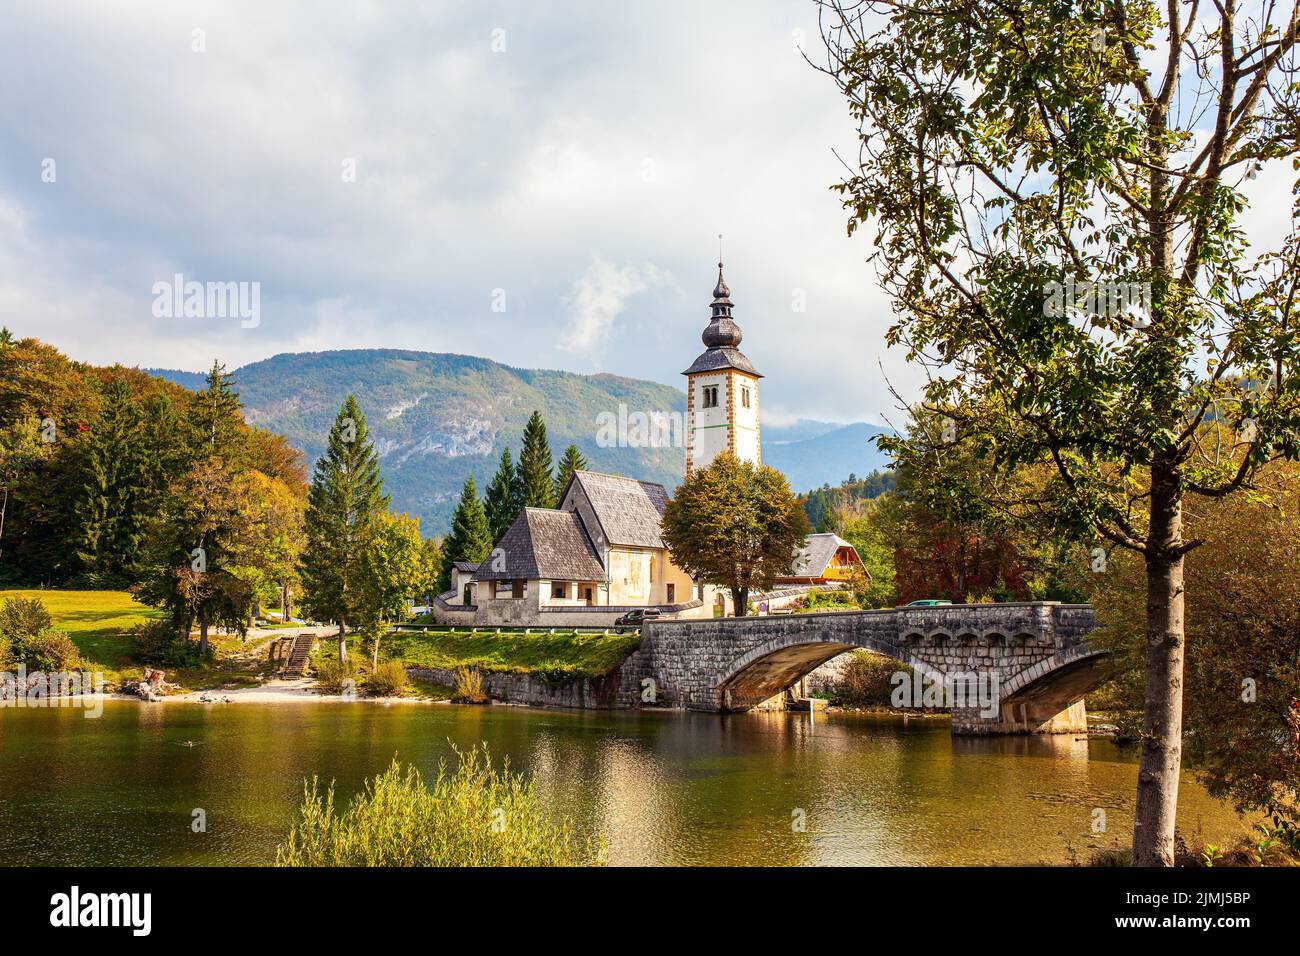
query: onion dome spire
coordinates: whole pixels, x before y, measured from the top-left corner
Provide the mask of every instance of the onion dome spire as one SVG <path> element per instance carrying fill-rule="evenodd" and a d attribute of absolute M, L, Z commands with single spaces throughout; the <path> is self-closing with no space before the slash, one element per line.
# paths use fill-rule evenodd
<path fill-rule="evenodd" d="M 711 306 L 711 319 L 702 335 L 702 340 L 707 348 L 737 348 L 742 340 L 742 332 L 732 317 L 733 304 L 730 298 L 730 292 L 723 275 L 723 264 L 720 260 L 718 264 L 718 279 L 713 293 L 714 297 Z"/>
<path fill-rule="evenodd" d="M 742 331 L 733 318 L 733 305 L 724 275 L 720 252 L 718 266 L 718 277 L 713 293 L 710 319 L 701 336 L 706 349 L 683 374 L 688 376 L 706 372 L 715 372 L 726 369 L 735 369 L 757 378 L 762 377 L 738 347 L 742 339 Z"/>

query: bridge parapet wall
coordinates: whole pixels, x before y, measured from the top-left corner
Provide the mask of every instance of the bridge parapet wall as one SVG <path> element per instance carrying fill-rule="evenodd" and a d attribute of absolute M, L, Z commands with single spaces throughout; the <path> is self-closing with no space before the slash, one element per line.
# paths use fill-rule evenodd
<path fill-rule="evenodd" d="M 1045 644 L 1053 641 L 1053 618 L 1051 606 L 1039 603 L 1025 604 L 953 605 L 949 606 L 902 608 L 894 611 L 900 636 L 905 637 L 918 634 L 926 636 L 945 635 L 950 638 L 965 636 L 998 636 L 1008 638 L 1031 639 Z"/>
<path fill-rule="evenodd" d="M 1078 646 L 1095 626 L 1094 610 L 1088 605 L 1066 605 L 1038 602 L 899 609 L 899 636 L 907 654 L 902 659 L 912 666 L 931 669 L 946 673 L 965 672 L 995 674 L 1002 683 L 1070 648 Z"/>
<path fill-rule="evenodd" d="M 1052 607 L 1053 629 L 1060 647 L 1064 649 L 1076 646 L 1084 642 L 1088 634 L 1097 628 L 1095 610 L 1090 604 L 1060 604 Z"/>

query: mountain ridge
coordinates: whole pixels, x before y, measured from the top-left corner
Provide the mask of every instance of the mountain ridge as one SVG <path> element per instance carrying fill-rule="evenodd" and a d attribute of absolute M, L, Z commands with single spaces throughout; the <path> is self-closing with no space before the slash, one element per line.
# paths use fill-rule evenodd
<path fill-rule="evenodd" d="M 309 469 L 322 452 L 330 426 L 347 393 L 355 394 L 365 412 L 395 508 L 420 517 L 425 535 L 445 533 L 464 481 L 472 472 L 481 493 L 489 482 L 506 444 L 516 455 L 528 417 L 535 408 L 542 412 L 556 459 L 568 444 L 576 444 L 593 469 L 658 482 L 673 490 L 684 474 L 684 450 L 677 435 L 662 447 L 631 447 L 599 441 L 601 422 L 638 413 L 667 413 L 684 423 L 686 400 L 684 391 L 660 383 L 603 372 L 589 374 L 509 366 L 481 356 L 399 349 L 357 349 L 280 353 L 232 370 L 248 422 L 283 435 L 305 455 Z M 801 419 L 790 425 L 770 427 L 777 437 L 764 441 L 763 459 L 788 474 L 795 492 L 840 482 L 851 472 L 868 473 L 880 454 L 861 437 L 877 427 L 861 423 L 847 425 Z M 143 370 L 187 388 L 202 388 L 205 373 L 166 369 Z"/>

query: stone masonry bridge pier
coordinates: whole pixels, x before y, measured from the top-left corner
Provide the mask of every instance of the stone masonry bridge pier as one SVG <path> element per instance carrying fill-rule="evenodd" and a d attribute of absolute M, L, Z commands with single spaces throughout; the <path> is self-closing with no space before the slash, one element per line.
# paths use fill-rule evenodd
<path fill-rule="evenodd" d="M 621 674 L 624 700 L 635 705 L 648 676 L 661 700 L 686 709 L 721 712 L 747 710 L 782 692 L 816 667 L 844 652 L 862 648 L 906 664 L 927 678 L 945 677 L 967 687 L 977 680 L 985 690 L 978 696 L 958 697 L 952 713 L 954 734 L 1075 733 L 1087 730 L 1083 696 L 1101 682 L 1100 663 L 1106 653 L 1090 646 L 1085 636 L 1096 627 L 1093 609 L 1087 605 L 1032 602 L 900 608 L 870 611 L 732 618 L 697 621 L 655 621 L 645 626 L 641 648 L 625 662 Z"/>

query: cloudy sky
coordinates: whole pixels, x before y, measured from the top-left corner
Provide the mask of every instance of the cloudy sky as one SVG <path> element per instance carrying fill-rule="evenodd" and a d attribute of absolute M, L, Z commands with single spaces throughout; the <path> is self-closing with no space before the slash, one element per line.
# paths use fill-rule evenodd
<path fill-rule="evenodd" d="M 911 395 L 921 376 L 897 354 L 881 351 L 890 308 L 866 259 L 869 237 L 845 238 L 845 215 L 830 188 L 844 171 L 833 150 L 853 155 L 854 127 L 835 88 L 798 53 L 819 47 L 815 6 L 804 0 L 601 4 L 312 2 L 33 2 L 8 4 L 0 51 L 0 317 L 19 335 L 37 335 L 83 361 L 203 369 L 216 357 L 233 367 L 281 352 L 382 346 L 477 354 L 518 366 L 613 372 L 676 384 L 701 345 L 720 233 L 747 354 L 765 375 L 764 416 L 898 421 L 885 381 Z M 260 324 L 246 329 L 236 319 L 155 317 L 153 285 L 178 274 L 199 282 L 260 282 Z M 1246 216 L 1247 232 L 1279 233 L 1289 205 L 1258 202 Z M 1252 187 L 1260 195 L 1285 196 L 1290 180 L 1271 171 Z"/>
<path fill-rule="evenodd" d="M 843 170 L 832 150 L 853 147 L 853 126 L 834 87 L 796 52 L 820 40 L 812 3 L 503 4 L 219 2 L 24 4 L 9 9 L 0 43 L 0 311 L 14 332 L 46 339 L 79 360 L 200 369 L 217 357 L 233 367 L 280 352 L 384 346 L 481 355 L 517 366 L 612 372 L 674 383 L 698 351 L 715 275 L 719 232 L 747 353 L 764 374 L 766 415 L 879 420 L 891 408 L 879 362 L 889 308 L 865 260 L 866 240 L 845 238 L 844 215 L 829 188 Z M 155 318 L 153 285 L 179 273 L 187 280 L 260 282 L 261 324 L 245 329 L 233 318 Z M 910 381 L 900 359 L 886 359 L 890 377 Z"/>

